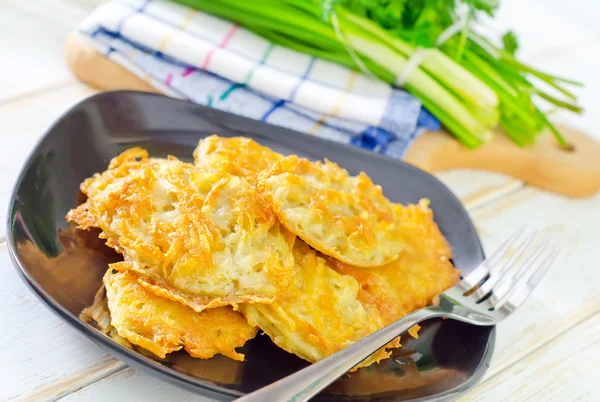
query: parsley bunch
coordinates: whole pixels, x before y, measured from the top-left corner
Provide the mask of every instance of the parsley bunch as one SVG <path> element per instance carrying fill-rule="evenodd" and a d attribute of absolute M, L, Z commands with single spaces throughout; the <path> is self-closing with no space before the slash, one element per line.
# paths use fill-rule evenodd
<path fill-rule="evenodd" d="M 355 13 L 374 22 L 395 36 L 416 47 L 434 48 L 440 35 L 459 20 L 465 23 L 462 31 L 442 44 L 441 50 L 455 62 L 460 64 L 494 90 L 500 101 L 500 123 L 511 138 L 520 145 L 533 143 L 536 135 L 546 126 L 555 134 L 560 144 L 566 147 L 567 143 L 547 117 L 533 102 L 534 95 L 544 99 L 552 105 L 579 113 L 583 110 L 575 102 L 576 96 L 565 88 L 563 84 L 582 85 L 574 81 L 546 74 L 518 61 L 516 55 L 519 45 L 515 35 L 511 30 L 501 37 L 502 46 L 493 45 L 491 41 L 478 34 L 472 26 L 478 15 L 483 13 L 493 17 L 499 5 L 499 0 L 465 0 L 461 2 L 454 0 L 347 0 L 344 5 Z M 543 82 L 564 97 L 563 99 L 534 84 L 535 80 Z M 462 5 L 463 12 L 460 18 L 458 10 Z"/>

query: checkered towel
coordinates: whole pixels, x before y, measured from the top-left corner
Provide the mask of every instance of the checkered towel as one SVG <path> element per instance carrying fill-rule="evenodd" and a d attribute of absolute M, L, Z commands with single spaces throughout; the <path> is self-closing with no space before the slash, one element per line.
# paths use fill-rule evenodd
<path fill-rule="evenodd" d="M 159 0 L 121 0 L 104 4 L 94 11 L 81 25 L 80 32 L 90 38 L 97 51 L 126 68 L 165 94 L 301 132 L 359 146 L 400 159 L 412 140 L 425 128 L 436 130 L 440 123 L 423 108 L 418 100 L 408 93 L 339 65 L 276 45 L 228 21 L 171 2 Z"/>

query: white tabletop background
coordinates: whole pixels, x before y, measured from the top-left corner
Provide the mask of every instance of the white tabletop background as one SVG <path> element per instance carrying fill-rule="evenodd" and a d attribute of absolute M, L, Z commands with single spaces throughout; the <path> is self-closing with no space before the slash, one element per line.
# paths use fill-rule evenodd
<path fill-rule="evenodd" d="M 544 192 L 502 175 L 462 169 L 438 175 L 464 202 L 477 228 L 486 250 L 492 250 L 518 226 L 526 222 L 530 228 L 557 235 L 565 245 L 563 253 L 534 294 L 517 313 L 498 326 L 497 343 L 491 366 L 483 381 L 461 401 L 599 401 L 600 347 L 600 195 L 588 199 L 574 200 Z M 153 401 L 172 400 L 203 401 L 207 400 L 124 365 L 66 325 L 38 301 L 19 279 L 7 253 L 3 223 L 0 233 L 0 400 L 79 401 Z M 0 8 L 0 101 L 0 221 L 5 222 L 8 197 L 21 165 L 39 136 L 66 108 L 97 91 L 76 81 L 63 63 L 63 45 L 67 35 L 102 0 L 1 0 Z M 595 0 L 503 0 L 496 26 L 514 28 L 520 36 L 522 48 L 520 55 L 527 61 L 548 71 L 585 81 L 586 87 L 577 91 L 587 112 L 582 116 L 558 113 L 554 119 L 581 129 L 600 140 L 600 7 Z"/>

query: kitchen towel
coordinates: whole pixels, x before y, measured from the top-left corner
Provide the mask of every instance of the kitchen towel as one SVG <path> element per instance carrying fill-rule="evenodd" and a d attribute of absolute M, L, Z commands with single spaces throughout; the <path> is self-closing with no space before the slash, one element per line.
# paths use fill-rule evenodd
<path fill-rule="evenodd" d="M 101 5 L 81 24 L 79 32 L 89 38 L 96 50 L 140 77 L 164 94 L 301 132 L 368 149 L 391 157 L 400 158 L 414 139 L 425 129 L 439 130 L 439 122 L 423 108 L 419 100 L 407 92 L 348 68 L 276 45 L 229 21 L 166 0 L 120 0 Z"/>

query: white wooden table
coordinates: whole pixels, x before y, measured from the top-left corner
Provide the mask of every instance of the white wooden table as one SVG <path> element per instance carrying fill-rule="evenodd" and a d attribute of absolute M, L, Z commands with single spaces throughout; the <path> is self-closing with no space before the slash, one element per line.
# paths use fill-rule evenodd
<path fill-rule="evenodd" d="M 600 401 L 600 388 L 597 383 L 600 372 L 600 196 L 581 200 L 572 200 L 541 191 L 501 175 L 475 171 L 454 171 L 438 175 L 464 202 L 474 221 L 486 249 L 493 249 L 517 226 L 525 222 L 532 228 L 554 233 L 563 239 L 565 247 L 560 259 L 522 309 L 498 326 L 498 340 L 491 367 L 482 383 L 462 400 L 469 401 Z M 41 304 L 18 278 L 7 253 L 4 228 L 0 225 L 0 240 L 0 400 L 131 401 L 206 400 L 126 366 L 68 327 Z M 63 62 L 62 49 L 66 36 L 101 0 L 3 0 L 0 4 L 0 47 L 3 51 L 0 67 L 0 217 L 4 223 L 9 194 L 23 161 L 40 135 L 67 107 L 96 92 L 73 79 Z M 600 26 L 596 23 L 600 5 L 592 0 L 503 0 L 497 25 L 517 27 L 523 49 L 520 56 L 539 67 L 584 81 L 587 86 L 578 92 L 588 113 L 583 116 L 556 115 L 556 120 L 567 122 L 600 139 Z"/>

